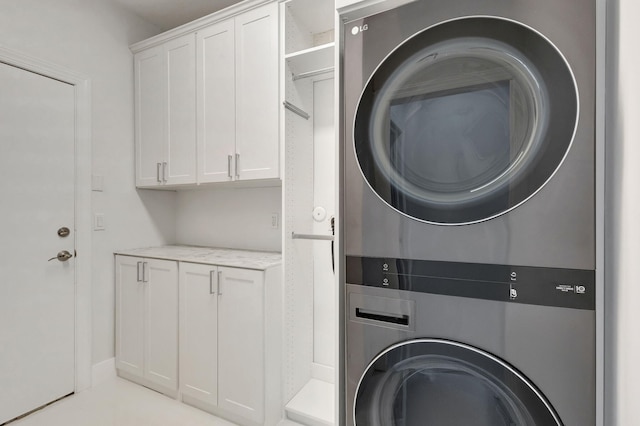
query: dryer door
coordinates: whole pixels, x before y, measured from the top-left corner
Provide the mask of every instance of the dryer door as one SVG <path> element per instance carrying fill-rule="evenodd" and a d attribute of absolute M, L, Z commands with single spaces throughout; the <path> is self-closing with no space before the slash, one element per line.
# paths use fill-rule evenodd
<path fill-rule="evenodd" d="M 572 144 L 578 117 L 578 95 L 573 75 L 565 59 L 550 41 L 532 29 L 516 22 L 496 17 L 473 17 L 454 20 L 424 30 L 403 43 L 380 64 L 366 85 L 359 101 L 354 124 L 354 149 L 363 175 L 371 188 L 382 200 L 401 213 L 425 222 L 443 224 L 462 224 L 483 221 L 507 212 L 532 196 L 550 179 L 562 162 Z"/>
<path fill-rule="evenodd" d="M 512 367 L 501 360 L 481 350 L 455 342 L 427 339 L 419 339 L 393 346 L 381 354 L 369 365 L 358 386 L 354 411 L 354 420 L 356 426 L 513 426 L 542 426 L 561 425 L 559 418 L 549 403 L 535 386 Z"/>

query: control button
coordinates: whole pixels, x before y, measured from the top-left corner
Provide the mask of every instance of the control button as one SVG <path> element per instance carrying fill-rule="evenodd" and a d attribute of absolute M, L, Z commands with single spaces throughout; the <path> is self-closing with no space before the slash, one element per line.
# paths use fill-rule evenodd
<path fill-rule="evenodd" d="M 510 288 L 510 298 L 511 300 L 515 300 L 518 296 L 517 289 L 513 288 Z"/>
<path fill-rule="evenodd" d="M 573 285 L 567 284 L 559 284 L 554 288 L 557 290 L 566 293 L 571 292 L 575 292 L 575 288 Z"/>
<path fill-rule="evenodd" d="M 510 277 L 511 281 L 517 281 L 517 274 L 514 270 L 514 272 L 511 272 Z"/>
<path fill-rule="evenodd" d="M 389 286 L 389 280 L 388 278 L 384 278 L 383 281 L 383 286 Z"/>
<path fill-rule="evenodd" d="M 383 272 L 388 272 L 389 270 L 389 265 L 386 263 L 385 262 L 382 266 Z"/>

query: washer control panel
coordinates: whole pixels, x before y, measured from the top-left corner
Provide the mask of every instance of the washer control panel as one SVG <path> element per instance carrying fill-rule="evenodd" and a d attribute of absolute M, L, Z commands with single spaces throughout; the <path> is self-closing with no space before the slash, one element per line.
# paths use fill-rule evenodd
<path fill-rule="evenodd" d="M 595 310 L 595 270 L 584 270 L 489 264 L 482 264 L 403 259 L 359 257 L 347 256 L 346 269 L 347 283 L 352 284 L 472 298 L 529 304 L 591 310 Z"/>

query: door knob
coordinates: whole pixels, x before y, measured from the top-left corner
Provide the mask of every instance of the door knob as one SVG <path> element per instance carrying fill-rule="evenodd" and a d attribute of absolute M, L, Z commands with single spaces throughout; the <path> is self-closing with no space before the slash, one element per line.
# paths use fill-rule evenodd
<path fill-rule="evenodd" d="M 56 259 L 60 261 L 61 262 L 65 262 L 69 259 L 73 257 L 73 255 L 67 251 L 65 250 L 61 251 L 56 255 L 57 256 L 47 260 L 50 261 Z"/>

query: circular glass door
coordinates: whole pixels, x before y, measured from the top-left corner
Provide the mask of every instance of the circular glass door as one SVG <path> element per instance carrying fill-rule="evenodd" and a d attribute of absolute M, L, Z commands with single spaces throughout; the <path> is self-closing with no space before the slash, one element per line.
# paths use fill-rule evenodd
<path fill-rule="evenodd" d="M 354 124 L 354 148 L 362 173 L 372 189 L 382 200 L 401 213 L 422 221 L 441 224 L 465 224 L 490 219 L 514 208 L 532 196 L 550 179 L 562 162 L 572 143 L 578 116 L 577 88 L 569 66 L 558 50 L 542 35 L 523 25 L 500 18 L 479 17 L 454 20 L 429 28 L 404 42 L 382 62 L 366 85 L 359 102 Z"/>
<path fill-rule="evenodd" d="M 523 376 L 503 361 L 483 351 L 460 343 L 431 339 L 420 339 L 397 345 L 380 354 L 367 368 L 358 386 L 354 410 L 355 426 L 553 426 L 561 426 L 561 422 L 551 406 L 541 393 Z"/>

